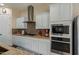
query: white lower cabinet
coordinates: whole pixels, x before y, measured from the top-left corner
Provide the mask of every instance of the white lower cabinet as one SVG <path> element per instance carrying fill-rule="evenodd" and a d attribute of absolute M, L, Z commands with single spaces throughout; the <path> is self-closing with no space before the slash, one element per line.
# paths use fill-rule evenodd
<path fill-rule="evenodd" d="M 42 54 L 50 54 L 50 41 L 47 40 L 43 41 L 45 40 L 40 40 L 39 43 L 39 53 Z"/>
<path fill-rule="evenodd" d="M 33 49 L 32 48 L 33 43 L 31 39 L 29 38 L 18 36 L 13 36 L 13 44 L 27 49 L 29 50 Z"/>
<path fill-rule="evenodd" d="M 24 49 L 26 46 L 26 49 L 31 50 L 33 50 L 33 40 L 30 39 L 32 38 L 27 37 L 25 40 L 25 44 Z M 28 43 L 28 44 L 27 45 L 27 43 Z"/>
<path fill-rule="evenodd" d="M 22 38 L 21 38 L 17 36 L 13 36 L 13 44 L 18 46 L 22 46 L 23 44 Z"/>
<path fill-rule="evenodd" d="M 37 40 L 33 40 L 33 51 L 37 53 L 39 53 L 39 41 Z"/>
<path fill-rule="evenodd" d="M 35 38 L 29 37 L 16 36 L 13 36 L 13 44 L 15 44 L 16 45 L 24 48 L 34 52 L 36 53 L 43 54 L 50 54 L 50 40 L 44 39 Z"/>

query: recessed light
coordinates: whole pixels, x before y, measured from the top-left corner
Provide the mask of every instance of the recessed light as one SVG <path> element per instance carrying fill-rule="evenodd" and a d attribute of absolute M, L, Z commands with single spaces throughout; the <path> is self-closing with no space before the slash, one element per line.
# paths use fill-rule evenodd
<path fill-rule="evenodd" d="M 2 4 L 1 2 L 0 6 L 4 6 L 3 2 Z"/>

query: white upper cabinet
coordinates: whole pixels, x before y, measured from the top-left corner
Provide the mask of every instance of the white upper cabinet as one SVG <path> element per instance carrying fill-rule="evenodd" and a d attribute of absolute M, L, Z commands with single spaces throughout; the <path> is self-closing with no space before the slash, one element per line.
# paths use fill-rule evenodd
<path fill-rule="evenodd" d="M 46 12 L 36 15 L 36 29 L 48 29 L 49 27 L 49 13 L 47 12 Z"/>
<path fill-rule="evenodd" d="M 28 20 L 27 19 L 26 17 L 19 17 L 21 18 L 17 18 L 16 21 L 16 28 L 27 28 L 27 23 L 25 23 L 23 22 Z"/>
<path fill-rule="evenodd" d="M 53 21 L 68 20 L 72 20 L 72 7 L 71 9 L 72 5 L 67 3 L 66 4 L 60 3 L 62 4 L 50 4 L 49 9 L 50 7 L 50 22 Z"/>

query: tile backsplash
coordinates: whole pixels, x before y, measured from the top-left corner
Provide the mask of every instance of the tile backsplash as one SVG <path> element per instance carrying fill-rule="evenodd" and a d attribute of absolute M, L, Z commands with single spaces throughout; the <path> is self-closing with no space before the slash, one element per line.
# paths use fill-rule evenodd
<path fill-rule="evenodd" d="M 22 31 L 24 31 L 24 34 L 27 34 L 26 29 L 12 29 L 12 34 L 22 34 Z"/>
<path fill-rule="evenodd" d="M 42 36 L 49 37 L 49 29 L 35 29 L 35 34 L 38 35 Z M 24 35 L 28 35 L 28 31 L 27 33 L 28 29 L 12 29 L 12 34 L 22 34 L 22 31 L 24 31 Z"/>
<path fill-rule="evenodd" d="M 49 37 L 49 29 L 37 29 L 37 34 L 41 36 L 44 36 Z"/>

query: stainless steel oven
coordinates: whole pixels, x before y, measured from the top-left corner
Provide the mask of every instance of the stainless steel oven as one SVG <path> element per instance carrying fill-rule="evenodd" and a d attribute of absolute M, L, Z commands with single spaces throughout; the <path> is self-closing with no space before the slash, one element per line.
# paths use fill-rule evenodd
<path fill-rule="evenodd" d="M 51 50 L 52 52 L 62 54 L 66 53 L 70 53 L 70 39 L 68 38 L 64 38 L 52 37 L 51 40 L 52 38 L 51 43 Z M 63 52 L 64 53 L 62 53 L 62 52 Z"/>
<path fill-rule="evenodd" d="M 51 25 L 50 31 L 51 45 L 51 51 L 52 53 L 55 52 L 53 53 L 64 54 L 73 54 L 73 45 L 72 32 L 72 21 L 55 21 L 57 22 L 52 22 Z"/>

